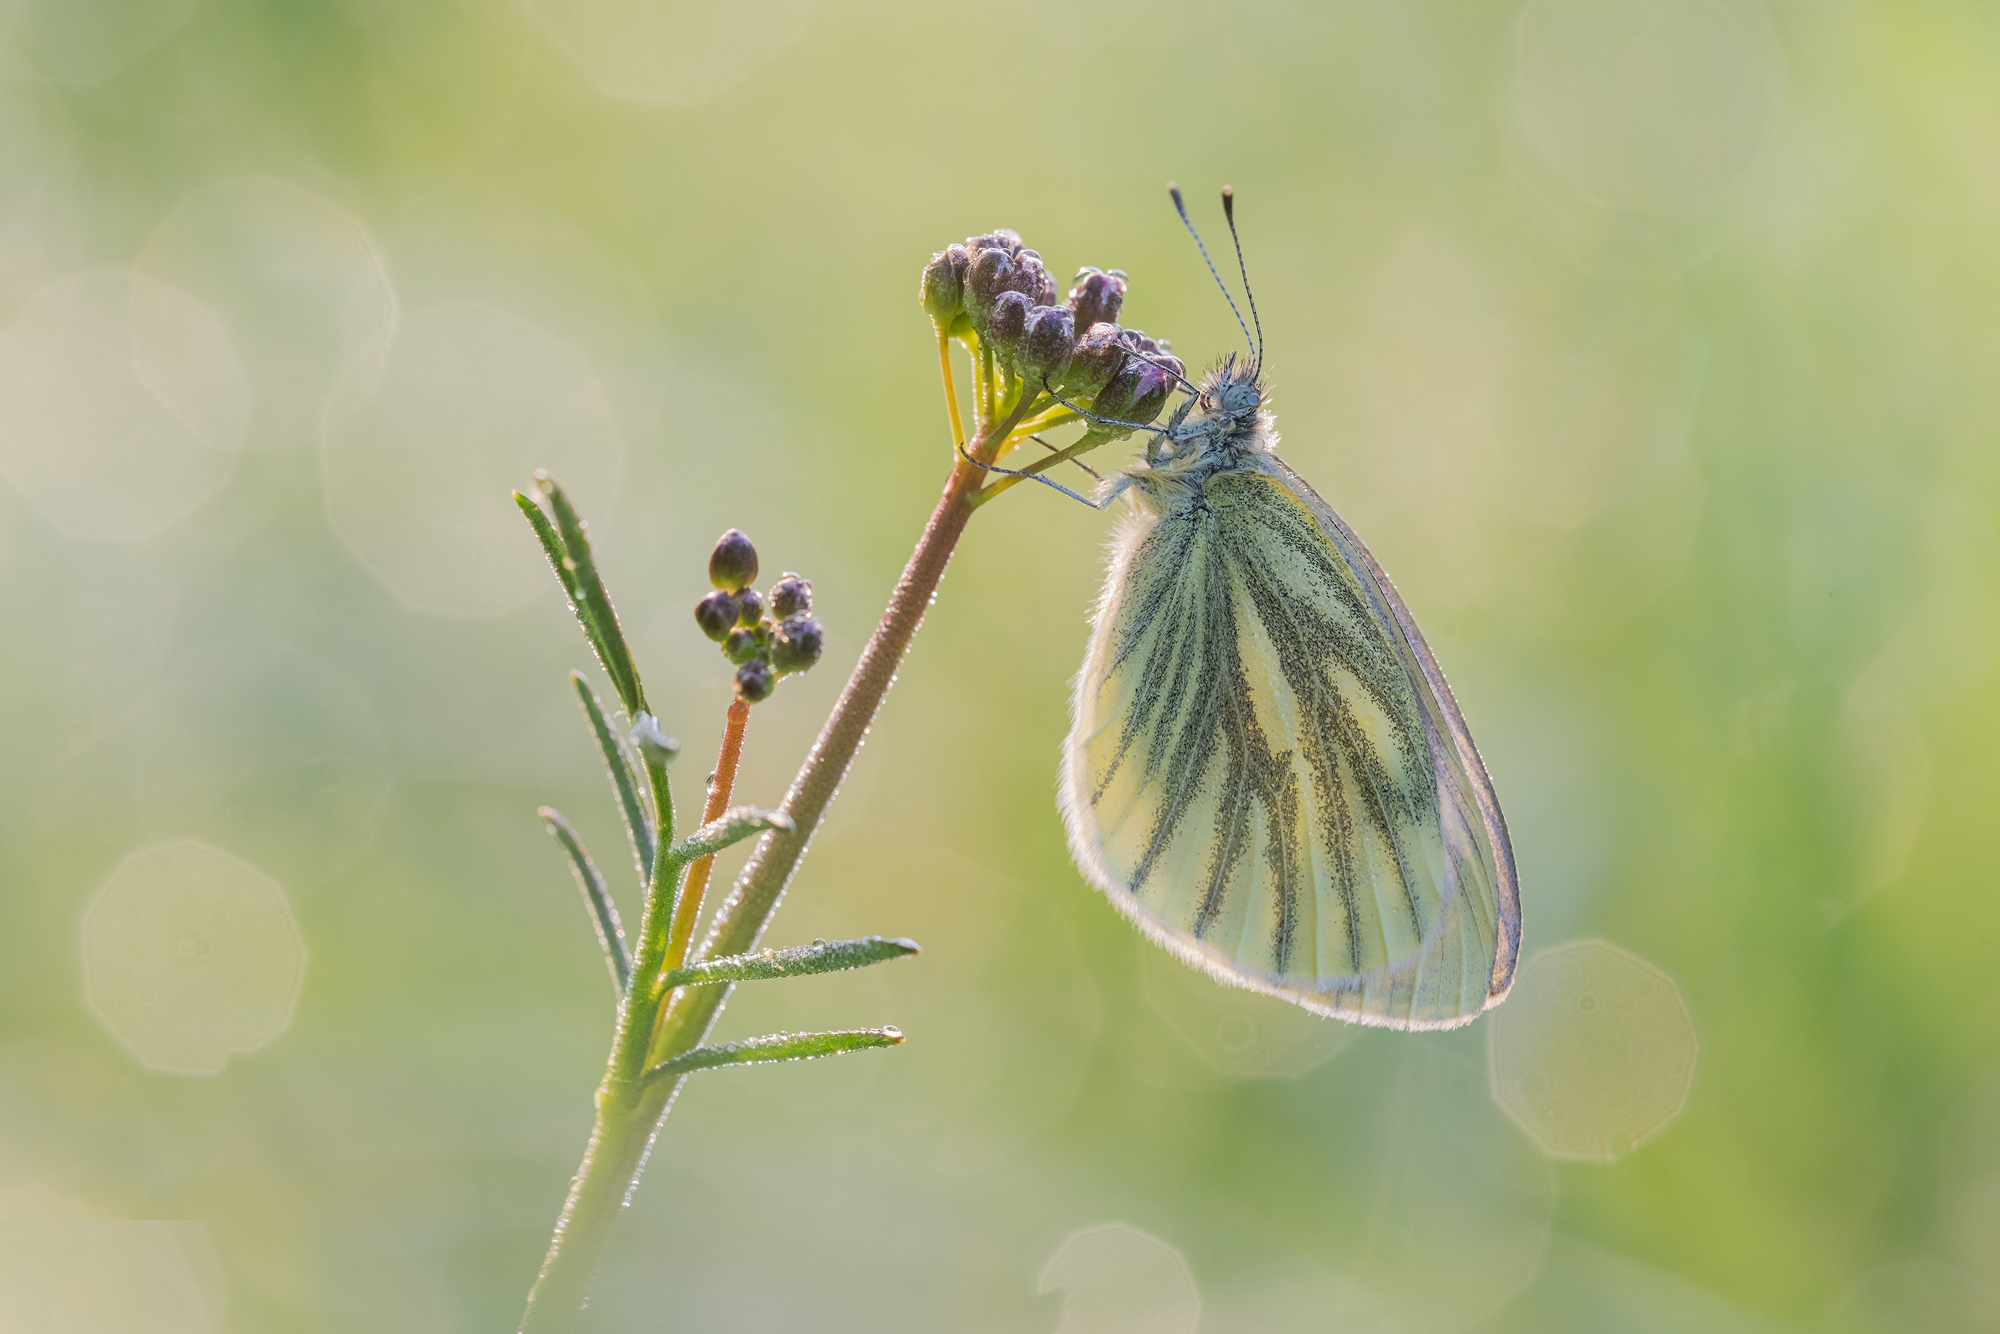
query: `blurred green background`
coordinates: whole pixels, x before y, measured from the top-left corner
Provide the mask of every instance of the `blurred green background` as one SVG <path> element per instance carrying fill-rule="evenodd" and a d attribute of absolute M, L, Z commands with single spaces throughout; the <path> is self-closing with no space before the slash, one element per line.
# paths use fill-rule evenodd
<path fill-rule="evenodd" d="M 1426 628 L 1484 751 L 1515 834 L 1530 958 L 1513 1001 L 1465 1031 L 1429 1037 L 1354 1031 L 1212 985 L 1159 957 L 1071 871 L 1051 793 L 1108 518 L 1028 487 L 980 516 L 770 940 L 890 932 L 922 941 L 916 961 L 738 992 L 721 1034 L 896 1023 L 903 1049 L 694 1078 L 666 1125 L 586 1322 L 594 1330 L 1191 1331 L 1966 1330 L 2000 1328 L 2000 992 L 1995 989 L 1995 435 L 2000 432 L 2000 16 L 1987 4 L 1621 0 L 915 4 L 640 0 L 11 0 L 0 8 L 0 617 L 0 1323 L 13 1330 L 510 1330 L 586 1137 L 613 1007 L 587 917 L 534 807 L 561 807 L 623 887 L 628 856 L 565 675 L 587 652 L 506 493 L 546 465 L 577 495 L 695 804 L 728 700 L 728 668 L 690 622 L 710 541 L 731 524 L 817 585 L 827 659 L 755 712 L 740 796 L 774 803 L 833 700 L 943 481 L 950 457 L 918 269 L 949 241 L 1011 225 L 1063 275 L 1085 262 L 1131 273 L 1125 317 L 1200 366 L 1241 341 L 1160 189 L 1176 176 L 1213 233 L 1215 186 L 1237 187 L 1287 456 L 1369 541 Z"/>

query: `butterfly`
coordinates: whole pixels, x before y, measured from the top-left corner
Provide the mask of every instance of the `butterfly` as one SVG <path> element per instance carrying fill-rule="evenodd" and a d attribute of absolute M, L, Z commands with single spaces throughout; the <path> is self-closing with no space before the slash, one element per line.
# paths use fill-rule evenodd
<path fill-rule="evenodd" d="M 1506 996 L 1515 972 L 1522 923 L 1514 858 L 1494 789 L 1437 661 L 1397 591 L 1353 530 L 1276 452 L 1278 441 L 1262 375 L 1262 336 L 1247 359 L 1225 358 L 1150 438 L 1141 461 L 1106 480 L 1100 503 L 1122 495 L 1131 502 L 1110 540 L 1106 582 L 1094 610 L 1088 652 L 1076 681 L 1058 791 L 1071 852 L 1083 874 L 1160 946 L 1225 983 L 1281 997 L 1322 1015 L 1402 1030 L 1461 1026 Z"/>

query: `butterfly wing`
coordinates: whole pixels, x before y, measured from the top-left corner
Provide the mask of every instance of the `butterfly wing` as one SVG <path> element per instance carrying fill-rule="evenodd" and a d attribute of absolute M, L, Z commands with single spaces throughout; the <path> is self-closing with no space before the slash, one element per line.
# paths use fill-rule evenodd
<path fill-rule="evenodd" d="M 1220 979 L 1355 1022 L 1400 1028 L 1451 1028 L 1505 997 L 1518 955 L 1520 912 L 1511 849 L 1490 782 L 1436 662 L 1388 579 L 1347 525 L 1283 463 L 1267 455 L 1258 468 L 1219 472 L 1203 485 L 1201 503 L 1178 515 L 1131 514 L 1118 531 L 1086 661 L 1076 683 L 1060 796 L 1072 851 L 1088 877 L 1159 943 Z"/>

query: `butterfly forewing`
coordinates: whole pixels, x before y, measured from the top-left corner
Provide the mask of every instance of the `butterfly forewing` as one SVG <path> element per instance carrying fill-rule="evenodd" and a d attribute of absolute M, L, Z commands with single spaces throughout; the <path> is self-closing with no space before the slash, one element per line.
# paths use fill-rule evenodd
<path fill-rule="evenodd" d="M 1268 455 L 1268 468 L 1222 471 L 1203 483 L 1200 501 L 1175 515 L 1132 514 L 1120 529 L 1089 655 L 1078 681 L 1063 784 L 1072 848 L 1093 880 L 1164 945 L 1225 979 L 1357 1021 L 1403 1027 L 1447 1026 L 1473 1017 L 1506 990 L 1519 937 L 1510 856 L 1483 771 L 1427 648 L 1366 549 L 1298 477 Z"/>

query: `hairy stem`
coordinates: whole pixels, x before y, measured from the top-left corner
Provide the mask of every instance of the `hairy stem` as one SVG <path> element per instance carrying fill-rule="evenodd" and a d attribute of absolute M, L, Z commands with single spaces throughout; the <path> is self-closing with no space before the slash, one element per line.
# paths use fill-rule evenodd
<path fill-rule="evenodd" d="M 635 1185 L 649 1146 L 685 1074 L 643 1078 L 648 1062 L 670 1061 L 697 1046 L 712 1026 L 733 985 L 696 986 L 661 994 L 658 987 L 670 942 L 665 908 L 673 899 L 673 886 L 665 884 L 674 820 L 664 770 L 648 762 L 658 828 L 654 865 L 630 992 L 623 1007 L 591 1139 L 520 1327 L 522 1334 L 552 1334 L 573 1329 L 605 1251 L 611 1224 Z M 961 457 L 955 467 L 877 627 L 779 809 L 792 818 L 794 829 L 763 834 L 696 956 L 698 961 L 749 952 L 760 938 L 863 742 L 937 588 L 970 515 L 981 472 Z M 972 445 L 973 454 L 990 449 L 1015 423 L 1011 421 L 981 432 Z M 724 788 L 719 765 L 716 788 Z"/>
<path fill-rule="evenodd" d="M 612 1223 L 635 1185 L 647 1150 L 681 1080 L 657 1077 L 650 1081 L 613 1084 L 609 1077 L 598 1093 L 598 1111 L 592 1134 L 542 1270 L 531 1293 L 519 1329 L 522 1334 L 558 1334 L 575 1329 L 609 1241 Z"/>
<path fill-rule="evenodd" d="M 893 593 L 889 605 L 779 809 L 793 817 L 795 829 L 764 834 L 721 908 L 697 958 L 716 958 L 749 951 L 760 938 L 870 728 L 928 608 L 973 509 L 969 503 L 981 474 L 961 457 Z M 718 986 L 678 991 L 665 1023 L 666 1033 L 655 1050 L 671 1057 L 704 1039 L 730 988 Z M 989 443 L 983 431 L 974 452 Z"/>
<path fill-rule="evenodd" d="M 708 796 L 701 823 L 705 825 L 719 819 L 728 807 L 741 755 L 750 707 L 742 698 L 736 696 L 730 703 L 713 781 Z M 686 959 L 704 895 L 714 864 L 714 857 L 709 855 L 692 864 L 681 893 L 669 939 L 669 948 L 663 965 L 667 971 L 679 967 Z"/>
<path fill-rule="evenodd" d="M 657 987 L 667 946 L 668 919 L 682 867 L 671 854 L 675 823 L 671 792 L 663 762 L 648 755 L 645 761 L 654 805 L 654 856 L 629 989 L 622 1000 L 605 1077 L 596 1094 L 597 1111 L 592 1133 L 520 1324 L 521 1334 L 557 1334 L 574 1329 L 602 1260 L 616 1216 L 636 1181 L 652 1138 L 680 1082 L 677 1078 L 645 1080 L 646 1058 L 661 997 Z"/>

